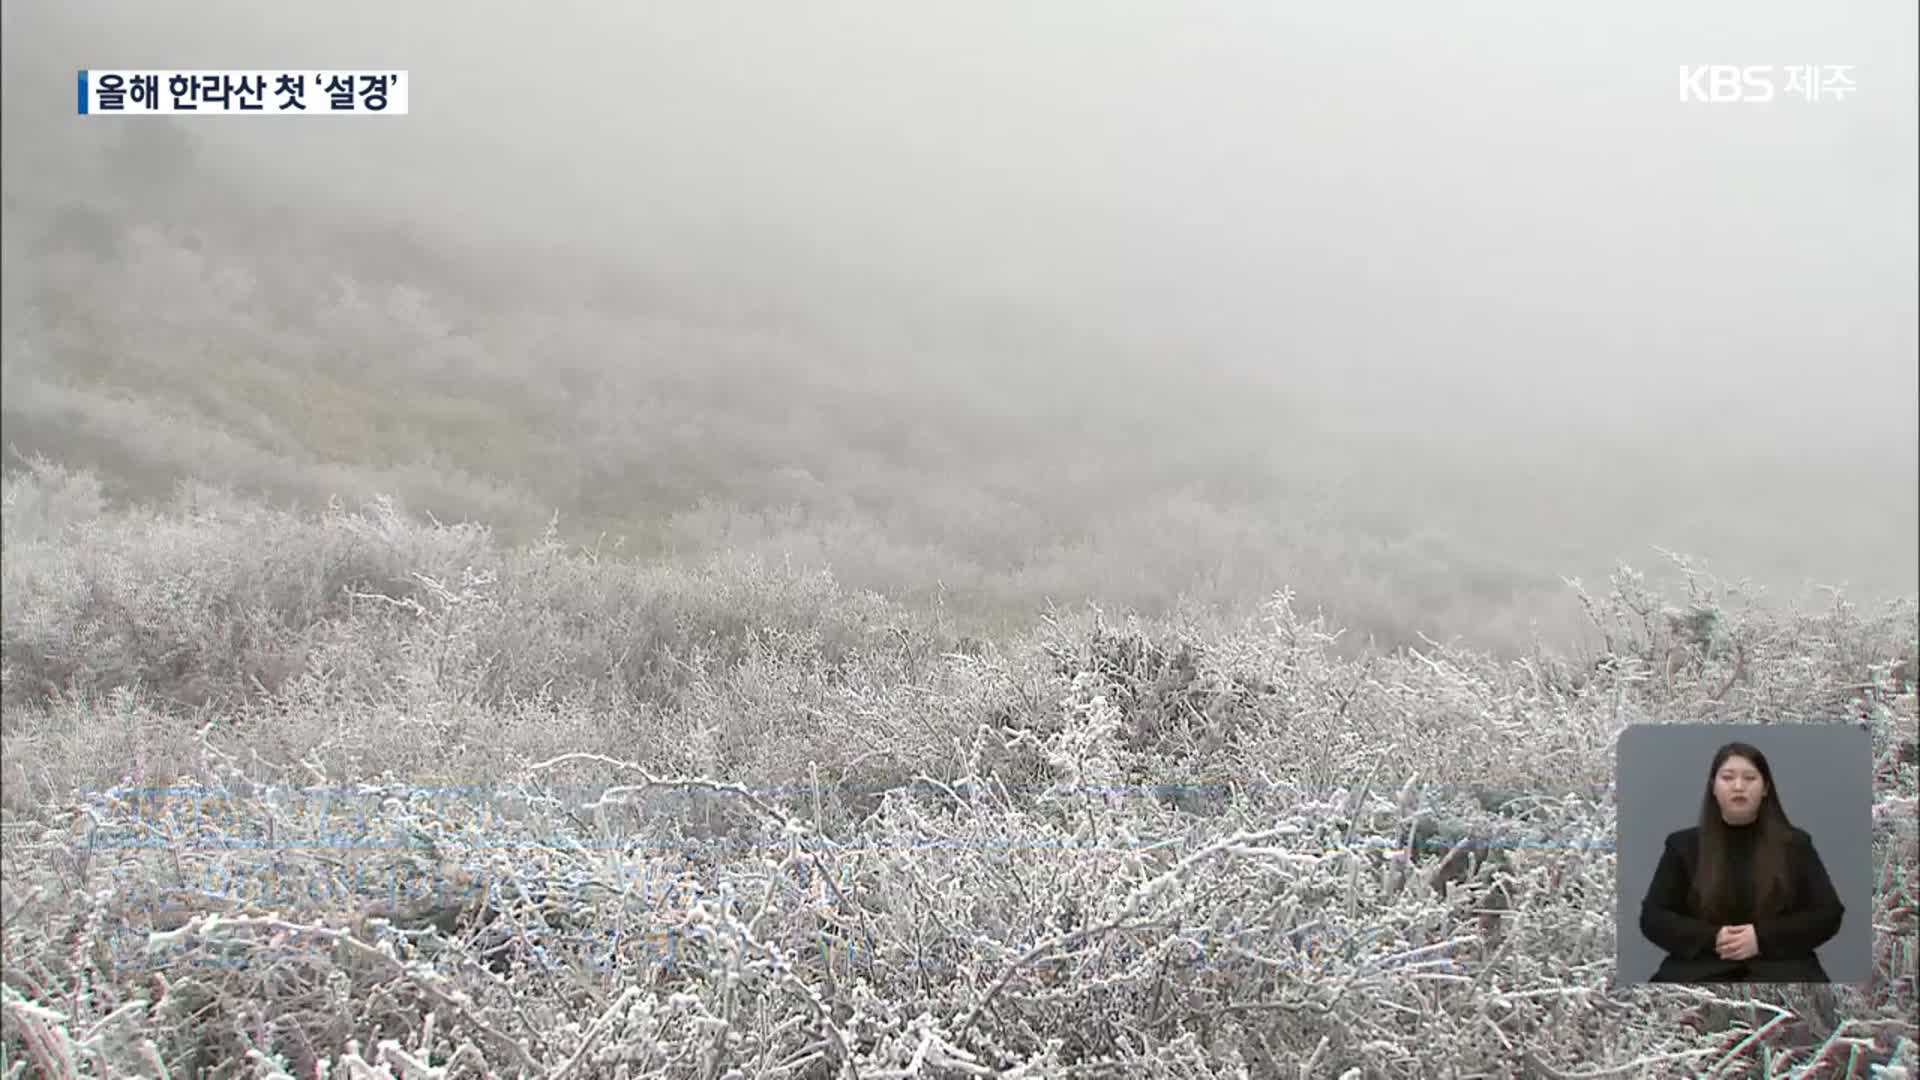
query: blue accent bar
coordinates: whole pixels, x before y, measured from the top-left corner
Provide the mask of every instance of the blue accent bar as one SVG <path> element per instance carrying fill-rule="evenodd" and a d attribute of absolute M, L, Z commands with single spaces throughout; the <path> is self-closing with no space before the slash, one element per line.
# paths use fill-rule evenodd
<path fill-rule="evenodd" d="M 78 115 L 87 115 L 89 102 L 88 85 L 88 72 L 82 68 L 78 73 Z"/>

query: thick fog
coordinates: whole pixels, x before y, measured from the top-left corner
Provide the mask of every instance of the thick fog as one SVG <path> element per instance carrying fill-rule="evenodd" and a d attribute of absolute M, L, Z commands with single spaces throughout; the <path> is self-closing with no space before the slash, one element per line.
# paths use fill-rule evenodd
<path fill-rule="evenodd" d="M 411 116 L 381 120 L 194 120 L 192 126 L 232 169 L 314 204 L 381 207 L 469 238 L 742 294 L 903 365 L 972 363 L 1050 363 L 1118 385 L 1127 377 L 1217 381 L 1222 397 L 1261 391 L 1330 431 L 1393 438 L 1468 462 L 1620 460 L 1641 471 L 1674 459 L 1695 470 L 1789 466 L 1860 528 L 1907 544 L 1915 534 L 1914 465 L 1916 454 L 1916 14 L 1912 3 L 1317 4 L 1102 3 L 520 4 L 9 4 L 6 43 L 9 154 L 32 138 L 80 148 L 103 144 L 116 121 L 72 116 L 72 70 L 84 67 L 389 67 L 409 71 Z M 1710 104 L 1678 100 L 1680 64 L 1772 65 L 1783 91 L 1787 65 L 1851 65 L 1857 90 L 1843 100 Z M 1886 580 L 1911 581 L 1911 559 Z"/>
<path fill-rule="evenodd" d="M 1454 424 L 1535 393 L 1582 422 L 1629 428 L 1683 413 L 1738 417 L 1741 431 L 1787 424 L 1824 427 L 1849 450 L 1910 444 L 1914 426 L 1914 8 L 1885 0 L 1860 4 L 1634 4 L 1582 10 L 1524 4 L 1350 6 L 1233 4 L 386 5 L 106 4 L 10 11 L 9 68 L 31 52 L 51 70 L 112 66 L 386 65 L 411 71 L 412 115 L 389 123 L 224 123 L 203 133 L 323 198 L 395 200 L 420 212 L 648 263 L 748 278 L 859 323 L 1001 311 L 1126 344 L 1143 362 L 1210 363 L 1292 385 L 1305 373 L 1403 403 L 1444 404 Z M 1854 64 L 1858 91 L 1842 101 L 1715 105 L 1677 101 L 1678 64 Z M 56 104 L 71 96 L 67 81 L 34 87 L 13 76 L 7 90 Z"/>

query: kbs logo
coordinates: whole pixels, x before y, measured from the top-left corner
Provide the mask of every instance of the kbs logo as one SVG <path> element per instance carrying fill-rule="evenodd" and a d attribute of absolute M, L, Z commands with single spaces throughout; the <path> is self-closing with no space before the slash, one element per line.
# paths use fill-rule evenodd
<path fill-rule="evenodd" d="M 1770 66 L 1706 65 L 1680 68 L 1680 98 L 1682 102 L 1702 101 L 1716 103 L 1744 102 L 1749 103 L 1762 103 L 1774 100 L 1775 92 Z"/>
<path fill-rule="evenodd" d="M 1807 101 L 1817 101 L 1827 98 L 1842 100 L 1856 88 L 1850 77 L 1852 66 L 1791 66 L 1783 68 L 1788 77 L 1784 92 L 1778 88 L 1773 65 L 1684 65 L 1679 68 L 1679 98 L 1681 102 L 1736 103 L 1767 103 L 1783 96 L 1797 97 Z"/>

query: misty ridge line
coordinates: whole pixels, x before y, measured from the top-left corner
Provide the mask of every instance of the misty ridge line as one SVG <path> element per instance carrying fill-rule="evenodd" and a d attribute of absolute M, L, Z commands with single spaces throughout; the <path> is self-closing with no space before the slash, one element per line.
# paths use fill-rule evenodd
<path fill-rule="evenodd" d="M 274 265 L 300 261 L 248 256 L 243 214 L 218 197 L 245 188 L 210 164 L 164 142 L 102 148 L 106 160 L 141 162 L 141 155 L 189 154 L 162 195 L 122 189 L 92 209 L 108 234 L 132 225 L 147 270 L 253 281 L 237 300 L 209 288 L 180 299 L 233 310 L 222 351 L 254 359 L 186 364 L 150 377 L 136 362 L 26 360 L 8 343 L 9 397 L 80 411 L 80 430 L 55 431 L 39 408 L 8 410 L 9 429 L 52 449 L 113 463 L 116 496 L 154 497 L 210 458 L 168 434 L 164 451 L 130 433 L 162 424 L 90 399 L 131 388 L 246 455 L 245 465 L 217 465 L 244 489 L 321 504 L 349 477 L 354 498 L 401 486 L 404 502 L 445 520 L 494 521 L 512 541 L 528 540 L 557 511 L 572 538 L 633 537 L 632 551 L 658 558 L 730 547 L 839 567 L 849 581 L 922 601 L 939 591 L 995 611 L 994 619 L 1024 619 L 1041 602 L 1103 596 L 1163 611 L 1188 592 L 1208 603 L 1240 604 L 1284 581 L 1309 584 L 1366 631 L 1411 643 L 1413 624 L 1506 647 L 1539 615 L 1561 627 L 1577 624 L 1559 582 L 1594 575 L 1659 534 L 1668 546 L 1718 554 L 1723 561 L 1751 551 L 1765 578 L 1812 578 L 1814 561 L 1867 569 L 1868 591 L 1906 592 L 1902 536 L 1863 536 L 1812 504 L 1784 507 L 1779 496 L 1793 470 L 1713 462 L 1709 449 L 1723 436 L 1707 428 L 1674 437 L 1692 442 L 1693 454 L 1539 415 L 1526 436 L 1497 415 L 1422 421 L 1393 403 L 1393 378 L 1376 379 L 1378 393 L 1318 383 L 1339 378 L 1340 364 L 1302 360 L 1299 382 L 1269 372 L 1260 395 L 1249 384 L 1194 366 L 1184 377 L 1154 366 L 1193 361 L 1082 339 L 1071 364 L 1055 342 L 1076 339 L 1043 305 L 1012 321 L 981 320 L 979 338 L 1022 360 L 1000 361 L 996 380 L 1024 371 L 1026 382 L 945 380 L 936 399 L 923 380 L 942 365 L 963 371 L 970 352 L 999 351 L 957 335 L 971 315 L 922 326 L 932 344 L 906 362 L 879 363 L 888 335 L 866 338 L 863 353 L 837 348 L 830 319 L 813 339 L 798 333 L 790 312 L 753 327 L 751 298 L 715 325 L 686 324 L 644 359 L 613 358 L 633 332 L 661 314 L 639 316 L 617 292 L 592 309 L 488 304 L 441 288 L 454 261 L 434 254 L 446 229 L 370 225 L 274 286 Z M 533 279 L 526 267 L 585 266 L 566 253 L 519 266 L 502 246 L 480 262 L 501 267 L 498 282 Z M 1897 459 L 1874 459 L 1855 477 L 1866 491 L 1898 490 L 1907 469 Z M 190 341 L 150 332 L 136 309 L 115 329 L 151 341 L 146 352 L 199 352 Z M 275 288 L 275 326 L 302 326 L 302 338 L 275 340 L 247 322 Z M 1793 486 L 1832 491 L 1830 466 L 1809 466 Z M 292 402 L 327 404 L 323 422 L 299 417 Z M 1059 465 L 1055 475 L 1023 475 L 1023 459 Z M 63 196 L 102 182 L 83 166 Z M 609 281 L 598 268 L 573 270 L 570 282 Z M 361 324 L 331 339 L 322 317 Z M 1555 427 L 1572 433 L 1553 445 L 1528 445 Z M 39 382 L 55 370 L 66 388 L 57 396 Z M 1297 534 L 1267 546 L 1275 522 Z M 1183 537 L 1180 553 L 1157 552 L 1167 537 Z"/>
<path fill-rule="evenodd" d="M 966 573 L 956 568 L 966 564 L 949 556 L 940 564 L 929 564 L 927 577 L 940 577 L 951 584 L 957 584 L 965 579 Z M 731 529 L 745 526 L 755 529 L 766 529 L 775 519 L 766 517 L 754 511 L 743 508 L 738 511 L 729 511 L 733 524 L 725 527 Z M 34 399 L 26 394 L 27 384 L 16 381 L 15 388 L 20 392 L 9 395 L 15 404 L 13 415 L 9 416 L 10 426 L 16 429 L 20 428 L 18 407 L 24 402 L 30 402 Z M 530 513 L 522 519 L 522 536 L 529 535 L 538 519 Z M 1243 595 L 1261 591 L 1268 582 L 1256 581 L 1248 581 Z M 1399 515 L 1387 510 L 1383 507 L 1380 513 L 1381 524 L 1391 527 L 1387 523 Z M 1543 592 L 1552 593 L 1556 584 L 1543 575 L 1540 579 Z M 714 543 L 711 539 L 696 542 L 688 547 L 688 551 L 697 551 Z M 1042 492 L 1035 492 L 1032 505 L 1043 505 L 1048 501 L 1047 495 Z M 899 500 L 891 498 L 875 502 L 876 509 L 883 506 L 900 506 Z M 1350 553 L 1371 548 L 1356 549 L 1352 541 L 1359 538 L 1351 535 L 1343 547 Z M 1129 488 L 1137 487 L 1132 478 L 1123 475 L 1118 482 Z M 700 518 L 687 516 L 685 511 L 681 511 L 678 519 L 689 525 Z M 904 580 L 896 578 L 894 582 L 886 583 L 896 588 L 902 585 L 912 586 L 912 579 Z M 447 513 L 448 507 L 443 506 L 437 516 L 448 516 L 458 519 L 461 515 L 456 512 L 451 514 Z M 617 517 L 608 521 L 613 530 L 619 530 L 623 521 Z M 753 533 L 743 536 L 735 536 L 732 541 L 721 542 L 737 542 L 745 538 L 750 544 Z M 124 424 L 116 425 L 120 433 L 135 430 Z M 1364 510 L 1364 508 L 1349 505 L 1342 510 L 1348 514 L 1357 509 Z M 1176 532 L 1191 532 L 1191 526 L 1183 528 L 1177 525 L 1174 528 Z M 1325 581 L 1328 576 L 1323 571 L 1315 576 Z M 837 560 L 843 570 L 847 569 L 846 560 Z M 851 579 L 857 582 L 861 580 L 856 570 Z M 1203 513 L 1217 515 L 1218 511 L 1203 509 Z M 780 526 L 791 529 L 802 519 L 797 519 L 794 525 Z M 1324 503 L 1319 511 L 1323 512 L 1330 507 Z M 777 555 L 779 549 L 775 548 L 767 553 Z M 1433 535 L 1431 523 L 1427 529 L 1428 535 Z M 982 538 L 978 532 L 972 534 L 976 540 Z M 719 483 L 724 485 L 726 481 L 716 477 Z M 1394 569 L 1388 569 L 1389 574 L 1395 573 Z M 696 512 L 704 515 L 706 510 Z M 1073 549 L 1064 549 L 1063 554 Z M 1254 535 L 1250 530 L 1246 535 Z M 773 540 L 770 534 L 766 539 Z M 923 496 L 917 495 L 913 498 L 919 498 Z"/>

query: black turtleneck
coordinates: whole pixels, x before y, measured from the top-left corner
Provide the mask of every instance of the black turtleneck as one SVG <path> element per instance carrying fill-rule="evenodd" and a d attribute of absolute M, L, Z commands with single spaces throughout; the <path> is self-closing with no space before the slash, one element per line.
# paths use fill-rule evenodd
<path fill-rule="evenodd" d="M 1724 829 L 1729 907 L 1723 919 L 1711 922 L 1695 908 L 1691 892 L 1700 861 L 1700 831 L 1697 826 L 1670 834 L 1642 906 L 1640 927 L 1647 939 L 1669 953 L 1655 981 L 1827 981 L 1813 950 L 1836 935 L 1845 912 L 1809 835 L 1796 827 L 1792 830 L 1789 867 L 1794 886 L 1791 905 L 1785 910 L 1760 918 L 1755 918 L 1753 859 L 1760 830 L 1757 825 L 1728 825 Z M 1720 959 L 1715 944 L 1720 927 L 1753 924 L 1760 953 L 1746 962 Z"/>
<path fill-rule="evenodd" d="M 1727 822 L 1723 836 L 1727 863 L 1725 880 L 1728 892 L 1728 907 L 1724 925 L 1742 925 L 1752 922 L 1755 887 L 1753 863 L 1759 829 L 1756 824 L 1734 825 Z"/>

